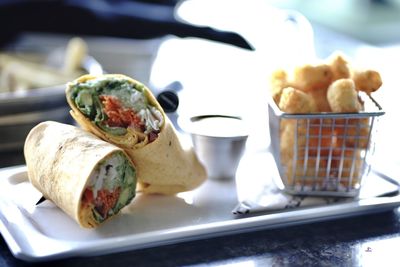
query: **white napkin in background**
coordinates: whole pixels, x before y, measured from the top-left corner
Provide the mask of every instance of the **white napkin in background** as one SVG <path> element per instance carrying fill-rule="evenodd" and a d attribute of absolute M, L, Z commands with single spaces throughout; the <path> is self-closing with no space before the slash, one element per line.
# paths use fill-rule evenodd
<path fill-rule="evenodd" d="M 274 161 L 271 154 L 267 152 L 254 153 L 256 154 L 245 155 L 240 164 L 237 172 L 236 179 L 237 188 L 239 203 L 232 211 L 233 214 L 245 214 L 259 212 L 275 212 L 289 209 L 302 208 L 355 201 L 362 199 L 397 194 L 399 189 L 399 183 L 394 179 L 387 176 L 380 171 L 372 170 L 368 176 L 364 178 L 363 185 L 358 197 L 327 197 L 295 196 L 285 193 L 278 188 L 273 181 L 274 178 L 279 177 Z M 391 168 L 390 175 L 396 172 Z"/>

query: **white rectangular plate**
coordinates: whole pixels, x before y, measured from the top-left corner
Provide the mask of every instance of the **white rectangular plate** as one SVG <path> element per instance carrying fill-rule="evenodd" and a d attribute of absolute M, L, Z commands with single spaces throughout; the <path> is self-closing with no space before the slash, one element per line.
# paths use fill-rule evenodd
<path fill-rule="evenodd" d="M 254 186 L 251 172 L 247 172 L 247 177 L 236 177 L 236 180 L 224 181 L 209 180 L 196 190 L 180 194 L 176 196 L 146 195 L 138 194 L 132 203 L 124 209 L 118 216 L 96 229 L 83 229 L 48 200 L 37 206 L 35 204 L 42 195 L 28 183 L 25 166 L 17 166 L 0 170 L 0 230 L 11 251 L 17 258 L 28 261 L 40 261 L 77 256 L 98 255 L 181 242 L 242 232 L 281 227 L 292 225 L 358 215 L 366 213 L 378 212 L 392 209 L 400 205 L 400 196 L 384 197 L 375 197 L 343 203 L 281 212 L 253 214 L 249 217 L 239 217 L 232 214 L 232 210 L 242 197 L 240 192 L 245 192 L 243 185 L 248 184 Z M 268 172 L 268 163 L 256 173 Z M 245 166 L 250 171 L 255 166 Z"/>

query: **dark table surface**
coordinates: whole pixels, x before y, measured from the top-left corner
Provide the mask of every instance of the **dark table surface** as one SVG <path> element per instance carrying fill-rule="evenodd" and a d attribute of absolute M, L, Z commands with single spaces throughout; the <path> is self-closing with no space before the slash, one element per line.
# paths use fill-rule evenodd
<path fill-rule="evenodd" d="M 187 242 L 100 256 L 72 258 L 41 263 L 28 263 L 14 258 L 2 237 L 0 237 L 0 266 L 6 266 L 118 266 L 199 266 L 203 265 L 216 266 L 348 266 L 374 266 L 383 265 L 398 266 L 398 249 L 400 245 L 400 217 L 399 208 L 389 211 L 372 214 L 332 220 L 328 221 L 238 234 Z M 332 35 L 328 35 L 316 27 L 317 54 L 323 58 L 338 47 L 350 53 L 361 43 Z M 24 163 L 21 151 L 0 153 L 0 167 L 16 165 Z"/>
<path fill-rule="evenodd" d="M 74 258 L 37 264 L 43 266 L 169 266 L 209 265 L 216 266 L 224 265 L 241 266 L 282 266 L 375 266 L 383 262 L 395 267 L 398 260 L 398 248 L 400 244 L 400 227 L 398 211 L 381 213 L 314 224 L 282 228 L 274 230 L 261 231 L 183 243 L 108 255 L 85 258 Z M 0 265 L 5 266 L 29 266 L 34 265 L 15 259 L 2 239 L 0 245 Z"/>

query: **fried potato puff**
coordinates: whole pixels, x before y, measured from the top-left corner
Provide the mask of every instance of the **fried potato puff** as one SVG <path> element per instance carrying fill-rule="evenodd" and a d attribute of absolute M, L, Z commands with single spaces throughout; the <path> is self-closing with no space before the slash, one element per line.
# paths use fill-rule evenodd
<path fill-rule="evenodd" d="M 361 110 L 362 106 L 359 101 L 357 92 L 355 88 L 355 85 L 352 79 L 340 79 L 333 82 L 329 87 L 327 93 L 327 99 L 333 112 L 343 113 L 350 112 L 357 112 Z"/>
<path fill-rule="evenodd" d="M 314 101 L 311 96 L 303 92 L 292 87 L 283 88 L 278 107 L 283 111 L 289 113 L 312 113 L 317 112 L 317 108 Z"/>
<path fill-rule="evenodd" d="M 281 126 L 281 138 L 280 142 L 281 160 L 282 165 L 286 166 L 287 176 L 290 181 L 304 175 L 311 176 L 315 174 L 315 161 L 311 159 L 304 163 L 307 154 L 307 158 L 309 153 L 314 155 L 319 142 L 325 143 L 322 145 L 329 147 L 331 140 L 331 134 L 327 135 L 323 134 L 324 138 L 320 141 L 315 132 L 325 128 L 318 126 L 309 126 L 310 132 L 307 133 L 306 120 L 291 120 L 287 119 L 282 121 Z M 294 88 L 290 87 L 282 89 L 283 90 L 279 104 L 280 109 L 289 113 L 311 113 L 317 111 L 314 101 L 310 95 Z M 294 174 L 293 171 L 292 164 L 294 164 L 294 151 L 297 151 L 296 159 L 297 159 L 296 169 L 299 168 Z M 303 168 L 304 164 L 314 164 L 313 167 L 307 167 L 304 174 Z M 322 165 L 326 164 L 325 159 L 320 158 L 320 164 Z M 318 175 L 324 175 L 320 170 Z M 329 138 L 324 140 L 325 136 L 329 136 Z"/>
<path fill-rule="evenodd" d="M 366 70 L 362 71 L 354 70 L 352 73 L 352 80 L 353 78 L 355 84 L 356 90 L 366 92 L 364 93 L 370 94 L 373 92 L 377 91 L 382 85 L 382 80 L 380 75 L 378 71 L 372 70 Z"/>
<path fill-rule="evenodd" d="M 327 169 L 329 157 L 333 152 L 333 148 L 336 144 L 336 140 L 334 130 L 329 119 L 324 120 L 315 119 L 311 120 L 298 120 L 296 125 L 296 120 L 292 120 L 294 123 L 287 125 L 281 136 L 281 162 L 286 168 L 286 174 L 290 182 L 295 181 L 301 181 L 307 184 L 312 181 L 302 180 L 307 178 L 314 177 L 318 178 L 321 183 L 328 174 Z M 297 152 L 295 156 L 294 154 L 295 148 Z M 297 143 L 294 142 L 296 136 Z M 292 164 L 296 164 L 295 168 Z M 296 171 L 292 168 L 294 167 Z"/>
<path fill-rule="evenodd" d="M 327 88 L 323 88 L 315 90 L 308 92 L 308 93 L 313 99 L 319 113 L 320 112 L 330 112 L 332 111 L 329 103 L 327 99 Z"/>
<path fill-rule="evenodd" d="M 288 87 L 283 89 L 279 104 L 279 108 L 283 111 L 289 113 L 312 113 L 318 111 L 313 100 L 309 95 L 301 91 L 291 87 Z M 284 119 L 281 123 L 281 140 L 280 144 L 281 148 L 281 157 L 284 164 L 293 157 L 294 147 L 294 136 L 297 131 L 297 136 L 300 136 L 297 139 L 297 147 L 304 147 L 305 141 L 305 133 L 304 131 L 305 127 L 297 127 L 297 123 L 302 123 L 295 120 Z"/>
<path fill-rule="evenodd" d="M 286 182 L 292 185 L 307 185 L 321 187 L 336 185 L 355 187 L 362 173 L 364 166 L 364 155 L 369 146 L 372 120 L 370 116 L 354 116 L 350 115 L 349 118 L 309 118 L 289 119 L 281 118 L 280 123 L 280 160 L 287 179 Z M 381 88 L 382 82 L 380 74 L 373 70 L 353 70 L 346 58 L 341 52 L 334 52 L 323 64 L 315 65 L 308 64 L 296 67 L 291 73 L 284 70 L 278 70 L 273 73 L 271 80 L 272 95 L 275 102 L 284 113 L 304 114 L 320 112 L 351 113 L 356 113 L 364 110 L 364 103 L 359 95 L 359 90 L 369 94 Z"/>
<path fill-rule="evenodd" d="M 281 125 L 280 138 L 280 151 L 281 163 L 284 165 L 289 166 L 288 163 L 293 157 L 294 151 L 296 129 L 296 121 L 294 120 L 287 120 L 289 119 L 282 121 Z M 302 142 L 299 139 L 298 142 Z"/>
<path fill-rule="evenodd" d="M 351 73 L 350 69 L 349 64 L 345 57 L 342 53 L 338 52 L 334 52 L 328 59 L 328 65 L 330 66 L 333 76 L 331 81 L 335 81 L 339 79 L 349 78 L 351 77 Z"/>
<path fill-rule="evenodd" d="M 274 101 L 278 106 L 281 96 L 282 92 L 284 88 L 289 86 L 287 71 L 280 69 L 275 71 L 271 74 L 269 82 L 272 95 Z"/>
<path fill-rule="evenodd" d="M 361 156 L 363 149 L 353 149 L 345 148 L 339 147 L 341 148 L 335 148 L 334 151 L 331 164 L 331 169 L 330 176 L 334 179 L 338 180 L 343 186 L 350 186 L 348 185 L 354 186 L 358 181 L 357 177 L 361 176 L 363 160 Z"/>
<path fill-rule="evenodd" d="M 350 148 L 358 149 L 364 149 L 368 148 L 370 137 L 370 133 L 371 127 L 370 122 L 370 118 L 367 117 L 365 118 L 337 119 L 335 125 L 335 129 L 337 137 L 337 141 L 338 147 L 342 147 L 343 145 Z"/>
<path fill-rule="evenodd" d="M 369 141 L 369 135 L 370 129 L 369 118 L 355 118 L 353 119 L 337 119 L 335 123 L 335 129 L 337 137 L 337 146 L 341 147 L 344 141 L 346 146 L 357 148 L 367 148 Z M 349 79 L 339 79 L 333 83 L 328 89 L 327 97 L 333 112 L 358 112 L 363 109 L 362 105 L 359 101 L 357 92 L 353 80 Z"/>
<path fill-rule="evenodd" d="M 295 162 L 293 158 L 287 161 L 287 165 L 286 174 L 288 184 L 293 185 L 314 185 L 318 184 L 321 186 L 326 176 L 327 162 L 326 160 L 322 158 L 318 161 L 314 158 L 309 158 L 305 164 L 304 159 L 300 159 Z M 294 171 L 293 164 L 297 163 Z M 316 169 L 316 165 L 318 166 Z"/>
<path fill-rule="evenodd" d="M 335 136 L 336 134 L 335 129 L 331 125 L 331 119 L 318 120 L 320 119 L 311 120 L 309 127 L 308 125 L 309 130 L 307 135 L 308 154 L 311 156 L 328 156 L 332 147 L 336 146 L 337 141 Z"/>
<path fill-rule="evenodd" d="M 304 149 L 300 149 L 305 147 L 306 141 L 305 137 L 306 131 L 304 127 L 298 127 L 296 120 L 287 119 L 281 124 L 280 149 L 280 157 L 281 165 L 285 167 L 285 172 L 288 179 L 289 183 L 295 179 L 293 171 L 293 166 L 295 158 L 298 159 L 304 159 L 306 155 Z M 302 174 L 296 171 L 295 176 Z M 297 154 L 295 156 L 294 154 L 296 150 Z"/>
<path fill-rule="evenodd" d="M 314 100 L 316 104 L 318 111 L 323 112 L 330 112 L 331 110 L 326 98 L 327 89 L 333 78 L 333 73 L 329 65 L 324 64 L 319 65 L 305 65 L 295 68 L 293 80 L 292 85 L 296 88 L 308 93 Z"/>
<path fill-rule="evenodd" d="M 295 68 L 294 73 L 293 81 L 292 82 L 292 86 L 305 92 L 309 92 L 315 90 L 322 89 L 326 89 L 332 81 L 333 77 L 333 73 L 329 65 L 325 64 L 321 64 L 319 65 L 305 65 Z"/>

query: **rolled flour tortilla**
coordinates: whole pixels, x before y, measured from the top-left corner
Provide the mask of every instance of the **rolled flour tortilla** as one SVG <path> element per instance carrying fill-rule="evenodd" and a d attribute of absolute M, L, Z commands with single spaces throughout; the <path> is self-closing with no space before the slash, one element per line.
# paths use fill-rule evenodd
<path fill-rule="evenodd" d="M 117 74 L 107 74 L 98 76 L 85 75 L 67 84 L 66 93 L 67 100 L 71 108 L 71 114 L 81 127 L 103 139 L 124 149 L 134 162 L 137 169 L 138 185 L 142 192 L 147 193 L 174 194 L 194 189 L 203 183 L 207 176 L 204 166 L 200 162 L 192 148 L 184 149 L 181 144 L 174 127 L 149 89 L 141 83 L 126 76 Z"/>
<path fill-rule="evenodd" d="M 123 150 L 98 138 L 92 134 L 71 125 L 48 121 L 39 124 L 32 129 L 25 140 L 24 152 L 30 183 L 42 193 L 45 198 L 50 200 L 76 221 L 80 226 L 88 228 L 96 227 L 116 214 L 134 198 L 136 191 L 136 173 L 135 166 Z"/>

